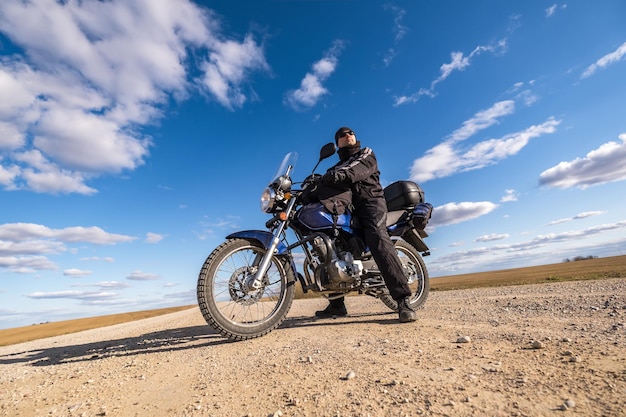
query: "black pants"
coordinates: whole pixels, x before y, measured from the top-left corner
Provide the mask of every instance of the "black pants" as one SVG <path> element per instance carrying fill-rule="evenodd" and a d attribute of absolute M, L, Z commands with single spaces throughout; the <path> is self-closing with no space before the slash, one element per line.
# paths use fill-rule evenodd
<path fill-rule="evenodd" d="M 397 255 L 395 247 L 386 229 L 386 224 L 387 212 L 384 199 L 371 199 L 359 202 L 354 213 L 358 219 L 359 223 L 359 227 L 377 265 L 382 275 L 392 298 L 397 301 L 411 295 L 411 291 L 409 287 L 400 261 Z"/>

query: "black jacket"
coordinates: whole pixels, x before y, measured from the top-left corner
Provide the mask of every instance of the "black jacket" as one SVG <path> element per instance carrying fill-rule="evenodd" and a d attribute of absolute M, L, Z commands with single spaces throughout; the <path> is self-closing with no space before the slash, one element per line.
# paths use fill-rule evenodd
<path fill-rule="evenodd" d="M 370 147 L 365 147 L 360 149 L 346 159 L 338 163 L 329 169 L 329 171 L 334 171 L 335 176 L 338 180 L 336 186 L 340 186 L 349 187 L 352 195 L 352 201 L 357 208 L 363 202 L 374 199 L 384 199 L 383 189 L 380 183 L 380 172 L 378 168 L 376 156 Z"/>
<path fill-rule="evenodd" d="M 308 192 L 304 198 L 305 204 L 314 201 L 320 201 L 331 214 L 343 214 L 347 208 L 358 208 L 361 204 L 378 200 L 377 203 L 384 205 L 384 193 L 379 181 L 380 174 L 375 155 L 369 147 L 362 148 L 358 145 L 350 149 L 344 148 L 339 150 L 340 161 L 332 167 L 328 169 L 326 174 L 322 177 L 322 182 Z"/>

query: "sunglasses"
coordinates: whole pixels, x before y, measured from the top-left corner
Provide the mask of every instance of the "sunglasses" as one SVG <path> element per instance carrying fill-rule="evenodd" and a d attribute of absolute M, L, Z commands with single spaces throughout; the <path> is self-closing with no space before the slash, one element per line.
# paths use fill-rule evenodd
<path fill-rule="evenodd" d="M 350 130 L 349 131 L 345 131 L 341 133 L 338 137 L 338 138 L 342 138 L 349 135 L 354 135 L 354 132 Z"/>

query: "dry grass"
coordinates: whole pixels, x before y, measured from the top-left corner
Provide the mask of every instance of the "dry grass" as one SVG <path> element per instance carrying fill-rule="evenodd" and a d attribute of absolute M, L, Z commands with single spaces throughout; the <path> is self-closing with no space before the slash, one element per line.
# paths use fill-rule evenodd
<path fill-rule="evenodd" d="M 431 290 L 447 290 L 512 285 L 535 284 L 566 281 L 587 280 L 614 278 L 626 278 L 626 255 L 620 256 L 583 260 L 578 261 L 521 268 L 457 275 L 438 278 L 431 278 Z"/>
<path fill-rule="evenodd" d="M 432 291 L 513 285 L 536 284 L 551 282 L 613 278 L 626 278 L 626 255 L 621 256 L 601 258 L 531 267 L 432 278 L 430 282 Z M 193 305 L 104 316 L 41 324 L 11 329 L 0 330 L 0 346 L 4 346 L 58 335 L 67 334 L 89 329 L 108 326 L 174 312 L 195 307 Z M 318 295 L 310 293 L 303 296 L 301 289 L 297 285 L 296 290 L 296 298 L 305 298 L 318 297 Z"/>
<path fill-rule="evenodd" d="M 113 325 L 142 319 L 175 312 L 191 308 L 195 306 L 182 306 L 176 307 L 125 313 L 57 322 L 51 322 L 4 330 L 0 330 L 0 346 L 4 346 L 49 337 L 73 333 L 85 330 Z"/>

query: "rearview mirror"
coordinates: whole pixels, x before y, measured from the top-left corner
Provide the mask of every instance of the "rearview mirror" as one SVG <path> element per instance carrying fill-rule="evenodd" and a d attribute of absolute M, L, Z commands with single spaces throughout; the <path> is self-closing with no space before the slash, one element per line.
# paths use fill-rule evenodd
<path fill-rule="evenodd" d="M 321 161 L 333 155 L 336 151 L 336 147 L 334 143 L 330 142 L 329 142 L 321 148 L 320 152 L 320 156 L 318 161 L 312 171 L 314 173 Z"/>
<path fill-rule="evenodd" d="M 329 142 L 321 148 L 319 161 L 321 161 L 333 155 L 336 151 L 336 147 L 334 143 L 330 142 Z"/>

